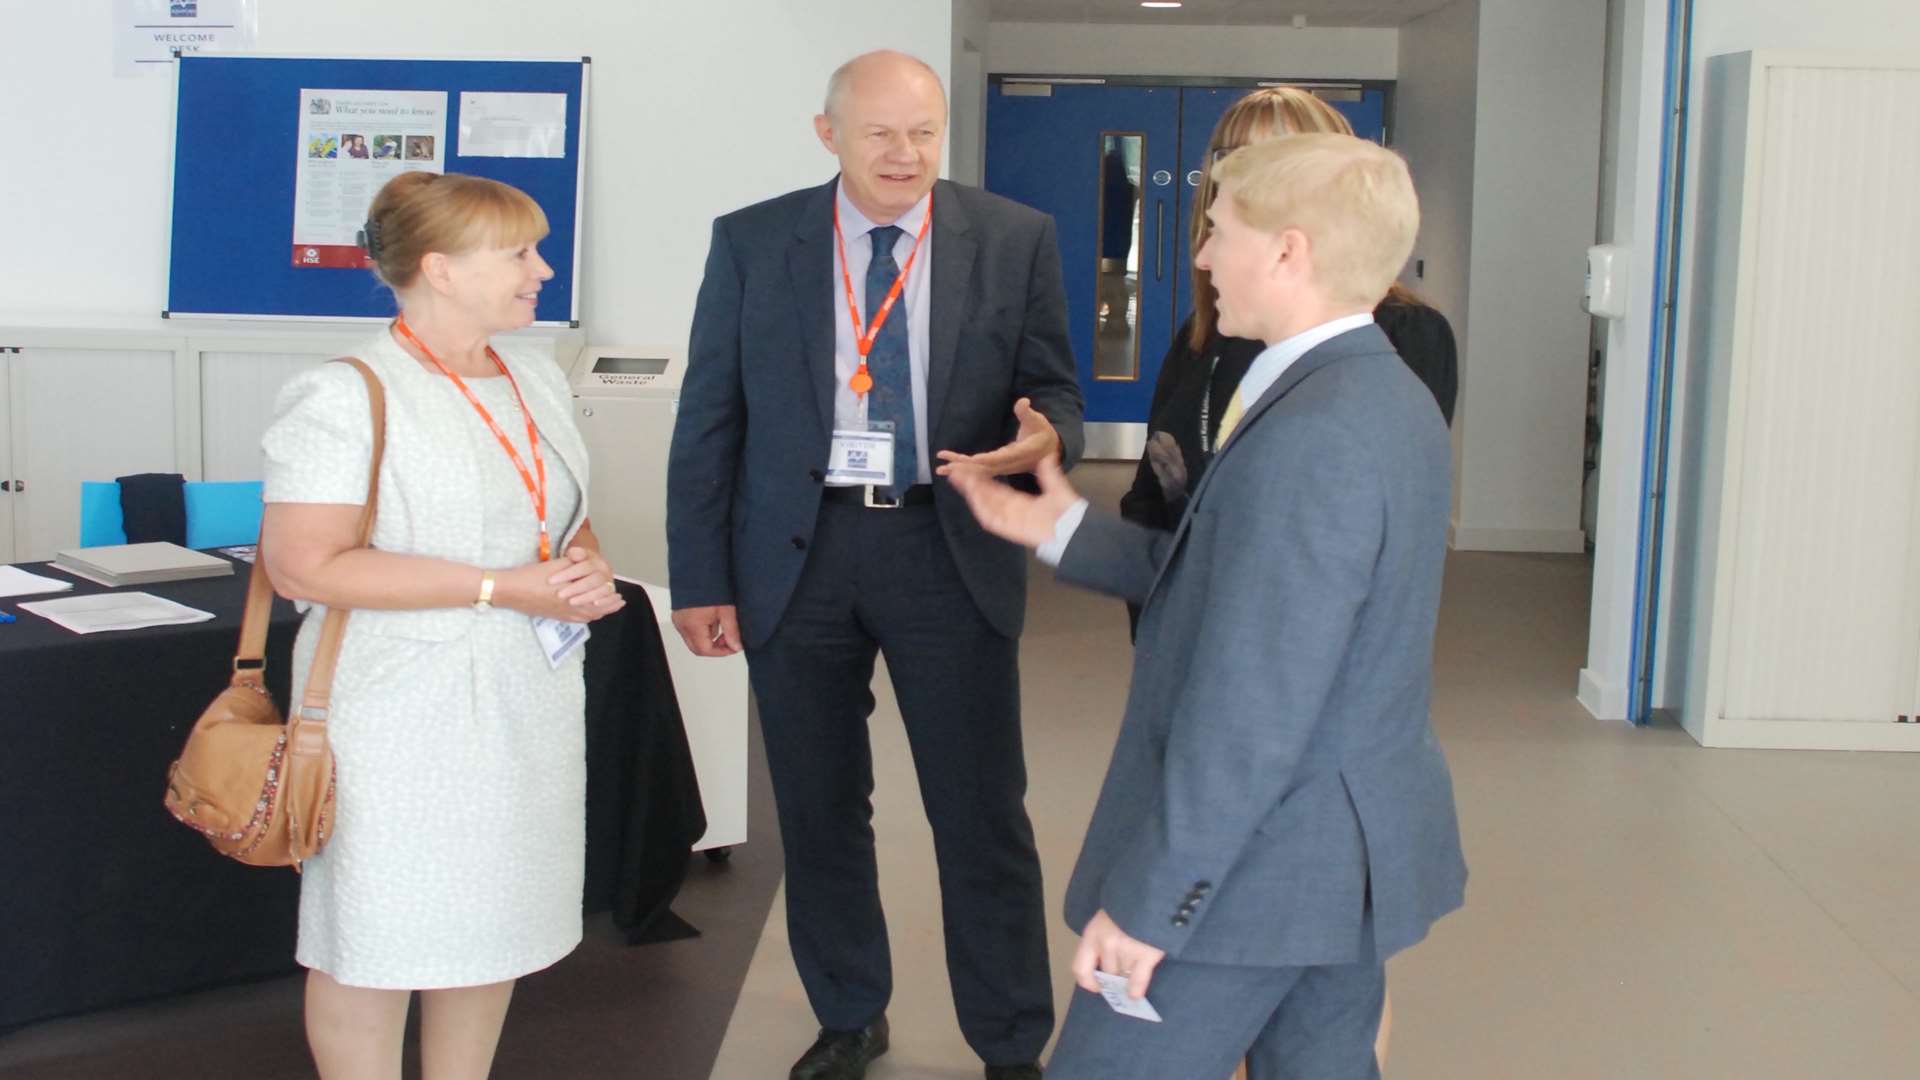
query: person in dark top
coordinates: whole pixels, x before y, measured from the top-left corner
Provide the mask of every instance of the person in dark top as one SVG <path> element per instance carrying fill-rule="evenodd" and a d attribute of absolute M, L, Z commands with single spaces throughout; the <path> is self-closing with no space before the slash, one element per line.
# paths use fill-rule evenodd
<path fill-rule="evenodd" d="M 1207 270 L 1193 268 L 1194 311 L 1177 333 L 1160 367 L 1150 408 L 1148 443 L 1131 488 L 1119 502 L 1122 517 L 1150 527 L 1171 531 L 1179 521 L 1188 495 L 1205 469 L 1216 446 L 1219 417 L 1247 369 L 1265 346 L 1260 342 L 1222 336 L 1216 330 L 1215 294 Z M 1375 311 L 1375 318 L 1400 355 L 1434 395 L 1442 415 L 1451 423 L 1457 388 L 1457 357 L 1453 334 L 1445 317 L 1398 283 Z M 1217 124 L 1209 144 L 1209 165 L 1242 145 L 1277 135 L 1305 132 L 1352 133 L 1345 117 L 1310 92 L 1294 87 L 1266 87 L 1255 90 L 1231 105 Z M 1196 195 L 1192 244 L 1195 251 L 1205 240 L 1205 210 L 1214 195 L 1210 171 L 1204 173 Z"/>
<path fill-rule="evenodd" d="M 1178 331 L 1163 360 L 1150 406 L 1148 442 L 1130 490 L 1120 500 L 1121 517 L 1148 527 L 1171 531 L 1180 522 L 1188 497 L 1207 467 L 1217 446 L 1220 417 L 1255 358 L 1267 347 L 1263 342 L 1224 336 L 1217 331 L 1216 297 L 1208 270 L 1192 267 L 1194 311 Z M 1283 86 L 1258 88 L 1229 106 L 1214 129 L 1208 147 L 1208 164 L 1196 193 L 1190 242 L 1196 253 L 1206 240 L 1206 211 L 1215 196 L 1211 165 L 1242 146 L 1275 136 L 1309 132 L 1353 134 L 1350 124 L 1339 112 L 1305 89 Z M 1403 360 L 1433 393 L 1440 412 L 1451 425 L 1457 387 L 1457 358 L 1454 337 L 1445 317 L 1397 282 L 1375 310 L 1375 319 Z M 1391 1015 L 1390 1000 L 1384 1003 L 1375 1056 L 1384 1068 Z M 1137 630 L 1139 609 L 1129 604 L 1129 617 Z"/>

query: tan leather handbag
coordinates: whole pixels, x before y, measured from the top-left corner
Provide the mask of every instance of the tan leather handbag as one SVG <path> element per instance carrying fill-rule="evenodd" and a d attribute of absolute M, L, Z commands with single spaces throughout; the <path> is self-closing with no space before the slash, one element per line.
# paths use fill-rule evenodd
<path fill-rule="evenodd" d="M 218 852 L 250 865 L 295 867 L 321 850 L 330 834 L 336 769 L 327 734 L 330 688 L 349 609 L 329 608 L 300 704 L 289 722 L 283 719 L 264 683 L 264 655 L 272 597 L 262 548 L 257 548 L 231 681 L 197 720 L 169 774 L 165 803 L 175 818 L 206 836 Z M 373 439 L 368 491 L 359 526 L 359 546 L 368 546 L 376 512 L 379 473 L 384 447 L 384 394 L 377 376 L 360 360 L 346 357 L 366 381 L 371 405 Z"/>

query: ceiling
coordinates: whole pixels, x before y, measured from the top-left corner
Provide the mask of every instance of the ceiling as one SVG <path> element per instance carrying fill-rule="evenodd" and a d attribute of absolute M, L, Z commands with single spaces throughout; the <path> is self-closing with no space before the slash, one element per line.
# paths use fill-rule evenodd
<path fill-rule="evenodd" d="M 990 17 L 997 22 L 1018 22 L 1177 25 L 1290 25 L 1296 14 L 1307 16 L 1307 26 L 1393 28 L 1449 5 L 1455 0 L 1185 0 L 1181 9 L 1150 9 L 1141 7 L 1138 0 L 989 0 Z"/>

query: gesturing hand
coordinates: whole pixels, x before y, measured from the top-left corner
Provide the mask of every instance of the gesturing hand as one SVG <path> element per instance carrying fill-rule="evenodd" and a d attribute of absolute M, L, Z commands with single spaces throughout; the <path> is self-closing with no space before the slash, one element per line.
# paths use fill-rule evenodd
<path fill-rule="evenodd" d="M 1101 909 L 1094 915 L 1085 928 L 1072 966 L 1076 981 L 1081 988 L 1098 993 L 1100 986 L 1093 973 L 1098 970 L 1128 978 L 1128 997 L 1138 1000 L 1146 995 L 1155 967 L 1166 957 L 1163 950 L 1130 937 Z"/>
<path fill-rule="evenodd" d="M 1046 417 L 1031 406 L 1030 399 L 1023 397 L 1014 402 L 1014 410 L 1019 426 L 1013 441 L 991 452 L 970 455 L 948 450 L 941 450 L 937 456 L 946 463 L 935 470 L 940 475 L 950 475 L 955 466 L 964 464 L 978 467 L 991 476 L 1011 475 L 1033 473 L 1044 459 L 1058 459 L 1060 440 L 1053 426 Z"/>
<path fill-rule="evenodd" d="M 990 471 L 976 464 L 960 463 L 941 469 L 966 499 L 975 517 L 989 533 L 1034 549 L 1052 539 L 1056 523 L 1079 497 L 1067 480 L 1056 457 L 1050 455 L 1039 462 L 1036 473 L 1042 492 L 1037 496 L 1028 495 L 994 479 Z"/>

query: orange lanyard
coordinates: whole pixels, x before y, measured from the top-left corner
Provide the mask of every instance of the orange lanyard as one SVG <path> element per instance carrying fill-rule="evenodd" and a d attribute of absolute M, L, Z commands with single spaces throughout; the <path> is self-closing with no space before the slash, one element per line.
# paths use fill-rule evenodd
<path fill-rule="evenodd" d="M 874 385 L 867 363 L 867 358 L 877 337 L 901 293 L 931 223 L 931 202 L 915 239 L 914 246 L 874 317 L 871 328 L 863 331 L 847 260 L 844 238 L 841 228 L 839 207 L 837 198 L 834 205 L 834 224 L 849 313 L 855 334 L 860 363 L 856 372 L 849 380 L 849 388 L 857 395 L 865 395 Z"/>
<path fill-rule="evenodd" d="M 539 543 L 540 559 L 543 563 L 553 558 L 547 516 L 547 486 L 544 459 L 540 449 L 538 431 L 512 374 L 491 347 L 487 346 L 487 355 L 509 382 L 526 423 L 527 433 L 535 468 L 531 473 L 506 434 L 462 379 L 442 362 L 411 330 L 401 315 L 395 322 L 396 329 L 445 375 L 454 383 L 491 430 L 519 472 L 539 520 Z"/>

